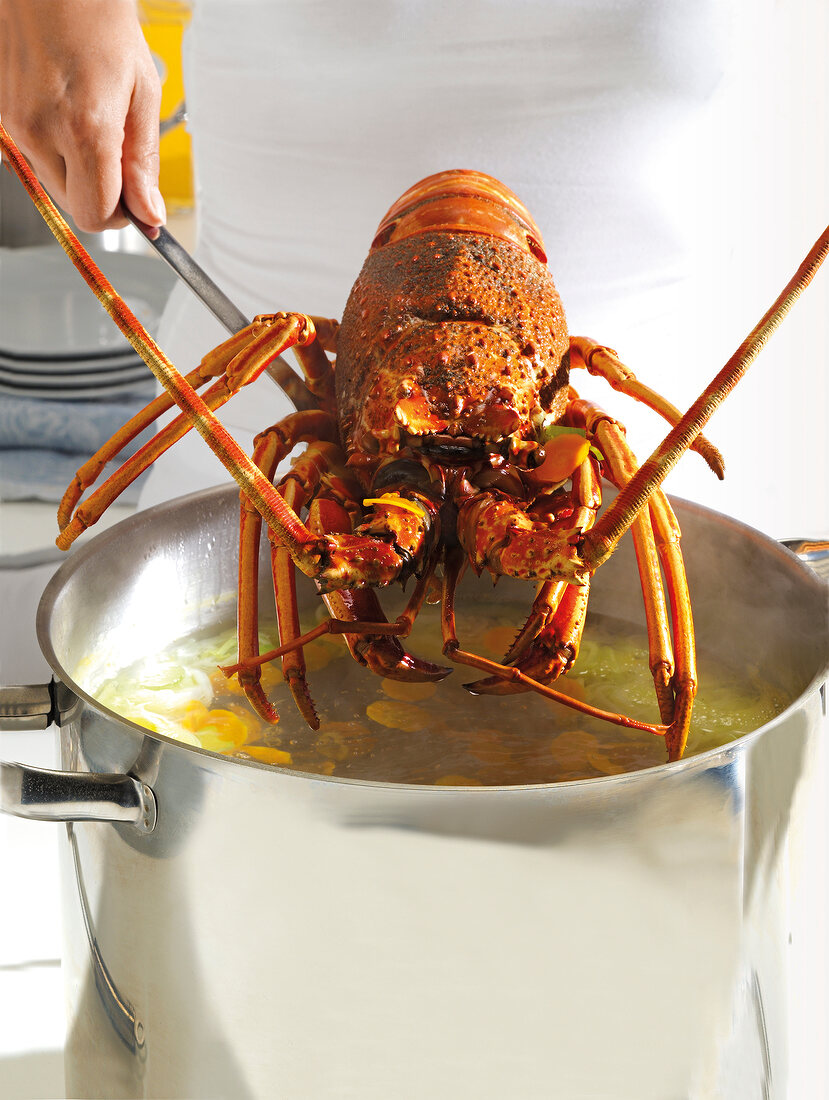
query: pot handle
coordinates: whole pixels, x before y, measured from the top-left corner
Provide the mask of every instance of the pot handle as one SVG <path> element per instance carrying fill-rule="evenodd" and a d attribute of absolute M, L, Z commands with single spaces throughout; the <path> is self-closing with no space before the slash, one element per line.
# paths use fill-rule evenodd
<path fill-rule="evenodd" d="M 155 795 L 150 787 L 129 775 L 58 771 L 14 763 L 0 762 L 0 810 L 20 817 L 38 820 L 65 822 L 90 821 L 119 822 L 133 825 L 142 832 L 152 832 L 158 819 Z"/>
<path fill-rule="evenodd" d="M 829 580 L 829 541 L 799 538 L 781 540 L 782 545 L 794 553 L 807 565 L 823 579 Z"/>
<path fill-rule="evenodd" d="M 24 818 L 57 822 L 90 821 L 117 822 L 133 825 L 142 832 L 152 832 L 157 821 L 157 806 L 154 793 L 148 785 L 127 774 L 100 774 L 84 772 L 65 772 L 0 761 L 0 811 Z M 71 713 L 78 699 L 63 683 L 53 680 L 47 684 L 0 688 L 0 727 L 9 731 L 46 729 L 53 723 L 60 725 Z"/>
<path fill-rule="evenodd" d="M 0 728 L 12 732 L 30 730 L 44 730 L 54 723 L 60 726 L 71 713 L 78 700 L 72 691 L 61 682 L 53 679 L 48 684 L 0 687 Z"/>

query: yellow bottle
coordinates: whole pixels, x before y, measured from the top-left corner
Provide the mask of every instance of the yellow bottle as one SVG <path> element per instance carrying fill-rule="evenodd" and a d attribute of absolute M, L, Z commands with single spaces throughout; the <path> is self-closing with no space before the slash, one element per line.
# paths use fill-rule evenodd
<path fill-rule="evenodd" d="M 185 96 L 183 82 L 181 53 L 183 34 L 191 15 L 191 3 L 187 0 L 138 0 L 138 11 L 143 31 L 162 79 L 160 158 L 160 177 L 159 186 L 169 212 L 174 213 L 192 210 L 194 201 L 191 140 L 183 119 Z"/>

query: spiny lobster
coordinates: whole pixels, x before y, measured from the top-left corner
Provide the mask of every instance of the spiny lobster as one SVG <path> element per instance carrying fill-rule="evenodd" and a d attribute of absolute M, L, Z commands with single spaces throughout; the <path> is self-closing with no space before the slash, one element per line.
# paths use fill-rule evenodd
<path fill-rule="evenodd" d="M 722 478 L 720 454 L 699 433 L 818 268 L 829 248 L 829 231 L 824 232 L 785 290 L 686 415 L 637 379 L 612 350 L 586 338 L 569 336 L 538 228 L 520 200 L 499 181 L 474 171 L 448 171 L 429 177 L 408 190 L 384 216 L 339 323 L 297 313 L 264 315 L 211 352 L 183 378 L 146 333 L 82 248 L 1 126 L 0 145 L 53 231 L 101 302 L 167 390 L 133 418 L 81 468 L 60 505 L 58 545 L 66 549 L 145 468 L 192 427 L 196 427 L 241 487 L 238 661 L 224 671 L 237 675 L 252 706 L 270 723 L 279 718 L 261 686 L 261 664 L 279 657 L 300 712 L 314 729 L 320 724 L 305 678 L 303 646 L 324 632 L 341 633 L 355 661 L 388 678 L 439 681 L 451 670 L 411 655 L 402 646 L 425 599 L 440 598 L 444 656 L 487 674 L 467 688 L 474 694 L 532 690 L 599 718 L 665 735 L 669 760 L 681 758 L 688 736 L 697 681 L 692 615 L 676 519 L 659 485 L 686 448 L 696 449 Z M 586 615 L 590 578 L 631 525 L 645 604 L 650 664 L 662 724 L 649 724 L 587 705 L 549 686 L 576 661 Z M 467 567 L 536 581 L 537 592 L 527 619 L 501 663 L 461 649 L 455 629 L 454 595 L 460 575 Z M 282 378 L 298 409 L 257 436 L 251 461 L 212 414 L 242 386 L 253 382 L 289 348 L 294 348 L 304 375 Z M 620 423 L 596 404 L 580 398 L 568 381 L 574 368 L 584 368 L 661 414 L 674 428 L 650 459 L 638 468 Z M 281 647 L 259 654 L 257 607 L 259 543 L 263 518 L 268 528 Z M 175 403 L 183 410 L 81 505 L 80 497 L 123 446 Z M 300 631 L 295 592 L 295 567 L 314 579 L 331 617 L 304 635 Z M 417 581 L 403 613 L 389 623 L 374 590 L 413 576 Z M 602 476 L 621 490 L 599 519 Z M 275 486 L 276 466 L 301 443 L 308 444 Z"/>

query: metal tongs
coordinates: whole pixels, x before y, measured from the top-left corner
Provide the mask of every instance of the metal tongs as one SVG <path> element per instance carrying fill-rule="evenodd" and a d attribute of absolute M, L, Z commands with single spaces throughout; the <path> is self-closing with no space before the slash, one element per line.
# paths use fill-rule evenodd
<path fill-rule="evenodd" d="M 164 226 L 156 227 L 147 225 L 130 212 L 122 200 L 122 209 L 127 218 L 189 288 L 230 333 L 235 334 L 251 323 L 245 316 L 197 263 L 187 251 Z M 279 357 L 266 368 L 266 373 L 282 390 L 297 409 L 307 409 L 316 407 L 316 401 L 302 380 L 284 358 Z"/>

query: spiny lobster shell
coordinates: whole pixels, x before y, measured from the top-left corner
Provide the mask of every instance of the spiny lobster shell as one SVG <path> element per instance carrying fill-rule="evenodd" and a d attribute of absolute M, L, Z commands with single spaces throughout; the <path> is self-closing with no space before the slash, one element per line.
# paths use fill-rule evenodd
<path fill-rule="evenodd" d="M 336 380 L 342 440 L 348 452 L 395 449 L 394 436 L 438 434 L 496 441 L 516 433 L 522 439 L 533 438 L 533 417 L 541 413 L 560 417 L 566 404 L 568 377 L 568 336 L 563 306 L 546 265 L 531 251 L 503 237 L 415 225 L 402 239 L 374 245 L 348 299 L 339 333 Z"/>

